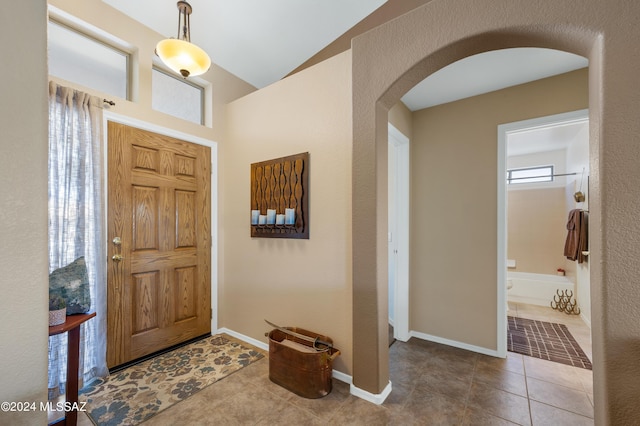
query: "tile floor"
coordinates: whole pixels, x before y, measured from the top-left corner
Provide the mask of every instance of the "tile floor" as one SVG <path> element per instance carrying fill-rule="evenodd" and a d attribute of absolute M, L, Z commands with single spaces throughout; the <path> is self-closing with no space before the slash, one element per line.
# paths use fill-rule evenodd
<path fill-rule="evenodd" d="M 393 390 L 383 405 L 377 406 L 350 395 L 348 385 L 334 380 L 333 392 L 323 399 L 311 400 L 301 398 L 268 380 L 268 359 L 260 360 L 153 417 L 145 424 L 154 425 L 340 425 L 532 425 L 593 425 L 593 392 L 591 371 L 511 353 L 504 360 L 413 338 L 408 343 L 396 342 L 390 347 L 390 373 Z M 509 304 L 509 315 L 565 323 L 587 354 L 591 358 L 590 330 L 578 317 L 561 314 L 548 308 L 519 304 Z M 85 413 L 80 413 L 79 425 L 92 425 Z"/>

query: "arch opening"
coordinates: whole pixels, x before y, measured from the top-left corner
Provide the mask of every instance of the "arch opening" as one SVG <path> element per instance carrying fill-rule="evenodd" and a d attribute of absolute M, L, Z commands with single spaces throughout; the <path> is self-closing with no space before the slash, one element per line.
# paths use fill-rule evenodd
<path fill-rule="evenodd" d="M 536 47 L 566 51 L 597 61 L 596 48 L 599 42 L 593 34 L 582 29 L 559 31 L 557 26 L 533 24 L 538 17 L 533 15 L 531 25 L 524 23 L 516 27 L 510 26 L 508 20 L 498 22 L 481 13 L 488 21 L 481 23 L 482 17 L 474 16 L 473 9 L 461 14 L 462 18 L 446 37 L 439 34 L 439 40 L 429 39 L 421 29 L 428 27 L 423 21 L 436 20 L 439 14 L 451 14 L 435 5 L 426 5 L 401 19 L 393 26 L 388 26 L 360 40 L 356 39 L 353 44 L 354 100 L 353 228 L 354 272 L 354 385 L 374 394 L 381 394 L 389 387 L 388 350 L 381 342 L 386 342 L 387 305 L 386 290 L 386 231 L 387 217 L 383 207 L 387 205 L 386 185 L 387 161 L 386 157 L 388 112 L 412 87 L 437 71 L 461 59 L 481 53 L 513 47 Z M 393 39 L 392 27 L 406 39 L 411 34 L 417 41 L 404 51 L 394 50 L 392 43 L 382 41 Z M 371 47 L 376 42 L 376 56 L 386 58 L 382 67 L 371 67 L 372 56 L 365 51 Z M 498 325 L 493 317 L 494 331 L 489 344 L 479 343 L 479 347 L 491 347 L 497 350 Z M 495 188 L 494 200 L 489 203 L 493 221 L 492 226 L 495 230 L 497 213 Z M 495 243 L 487 252 L 493 253 L 491 263 L 494 270 L 497 262 Z M 591 120 L 591 133 L 597 132 L 598 120 Z M 596 73 L 590 73 L 590 86 L 600 78 Z M 496 166 L 489 170 L 495 187 Z M 378 268 L 364 270 L 364 265 L 375 263 Z M 493 299 L 497 303 L 494 278 Z M 440 26 L 436 25 L 430 33 L 435 33 Z M 494 152 L 490 155 L 495 159 L 498 153 Z M 368 211 L 368 218 L 364 218 L 364 211 Z M 469 334 L 475 333 L 472 326 Z M 377 230 L 372 236 L 371 229 Z"/>

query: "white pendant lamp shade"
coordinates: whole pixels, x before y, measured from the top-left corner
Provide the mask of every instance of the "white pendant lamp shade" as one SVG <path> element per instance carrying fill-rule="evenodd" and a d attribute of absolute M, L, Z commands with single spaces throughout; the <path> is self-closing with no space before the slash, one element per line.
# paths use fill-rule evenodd
<path fill-rule="evenodd" d="M 179 11 L 178 24 L 178 35 L 176 39 L 166 39 L 159 42 L 156 47 L 156 53 L 167 66 L 172 70 L 180 74 L 185 78 L 200 75 L 206 72 L 209 68 L 211 64 L 211 60 L 204 50 L 190 42 L 190 15 L 192 11 L 192 7 L 185 1 L 178 1 L 177 6 Z"/>
<path fill-rule="evenodd" d="M 211 60 L 204 50 L 197 46 L 187 41 L 175 39 L 166 39 L 159 42 L 156 47 L 156 53 L 169 68 L 185 77 L 201 75 L 209 69 L 211 64 Z"/>

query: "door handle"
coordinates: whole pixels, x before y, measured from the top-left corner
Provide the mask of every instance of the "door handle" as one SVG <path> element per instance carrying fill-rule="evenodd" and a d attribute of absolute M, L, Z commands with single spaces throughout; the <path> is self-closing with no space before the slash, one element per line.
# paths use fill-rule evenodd
<path fill-rule="evenodd" d="M 119 261 L 123 260 L 123 256 L 119 254 L 115 254 L 112 256 L 112 260 L 117 262 L 121 262 Z"/>

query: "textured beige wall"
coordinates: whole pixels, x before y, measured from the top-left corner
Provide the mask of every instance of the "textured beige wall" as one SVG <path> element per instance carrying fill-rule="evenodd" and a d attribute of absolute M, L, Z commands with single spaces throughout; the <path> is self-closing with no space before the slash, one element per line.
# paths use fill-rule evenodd
<path fill-rule="evenodd" d="M 546 274 L 556 274 L 558 268 L 566 268 L 566 259 L 564 255 L 564 245 L 567 233 L 566 229 L 567 215 L 565 187 L 556 188 L 523 190 L 513 190 L 508 192 L 508 206 L 507 210 L 508 224 L 507 258 L 516 260 L 516 268 L 508 269 L 513 271 Z"/>
<path fill-rule="evenodd" d="M 267 319 L 279 325 L 300 327 L 330 336 L 342 354 L 333 365 L 336 369 L 351 375 L 351 171 L 351 54 L 346 52 L 236 101 L 228 106 L 228 131 L 222 166 L 224 210 L 222 214 L 224 273 L 219 286 L 220 325 L 265 342 L 264 333 L 271 329 L 263 320 Z M 310 214 L 310 235 L 309 240 L 250 238 L 250 164 L 302 152 L 310 152 L 309 200 Z"/>
<path fill-rule="evenodd" d="M 497 126 L 501 124 L 587 108 L 588 100 L 587 71 L 583 69 L 558 76 L 414 112 L 414 120 L 411 162 L 411 185 L 410 324 L 412 330 L 492 350 L 497 350 L 497 295 L 496 291 L 497 271 Z M 560 224 L 566 217 L 563 203 L 556 215 Z M 563 245 L 556 259 L 562 260 Z M 564 192 L 561 188 L 558 196 L 564 201 Z M 509 206 L 513 192 L 509 191 Z"/>
<path fill-rule="evenodd" d="M 379 392 L 388 379 L 387 350 L 379 345 L 384 325 L 379 319 L 385 313 L 377 301 L 384 298 L 385 262 L 378 255 L 384 245 L 386 205 L 377 201 L 386 199 L 386 185 L 381 185 L 381 175 L 386 175 L 385 163 L 377 159 L 386 156 L 386 120 L 388 111 L 406 91 L 431 73 L 463 57 L 493 49 L 522 46 L 556 48 L 589 58 L 590 162 L 590 241 L 595 424 L 634 424 L 640 416 L 640 362 L 640 288 L 637 284 L 640 262 L 629 261 L 640 257 L 640 221 L 636 220 L 640 205 L 640 176 L 638 172 L 640 121 L 640 92 L 635 89 L 640 61 L 638 16 L 640 12 L 640 3 L 626 0 L 599 1 L 595 0 L 535 0 L 531 1 L 495 0 L 449 0 L 431 2 L 353 40 L 353 121 L 354 135 L 353 172 L 353 282 L 354 290 L 369 297 L 354 300 L 354 335 L 378 336 L 377 341 L 354 340 L 354 378 L 372 392 Z M 365 320 L 355 321 L 356 314 L 362 314 Z M 376 272 L 371 273 L 372 264 L 377 264 Z M 490 175 L 496 169 L 488 164 Z"/>
<path fill-rule="evenodd" d="M 389 111 L 388 118 L 389 122 L 398 130 L 410 140 L 412 139 L 413 114 L 402 102 L 397 102 Z"/>
<path fill-rule="evenodd" d="M 18 68 L 6 66 L 0 70 L 0 91 L 2 98 L 0 105 L 0 157 L 2 161 L 0 168 L 0 239 L 2 243 L 0 250 L 0 268 L 3 272 L 0 281 L 0 341 L 2 345 L 0 352 L 0 401 L 13 402 L 34 402 L 38 410 L 25 412 L 0 412 L 0 425 L 23 425 L 46 424 L 46 412 L 39 411 L 39 403 L 47 399 L 47 325 L 48 295 L 47 284 L 48 266 L 47 243 L 47 111 L 46 18 L 46 1 L 34 0 L 27 2 L 19 2 L 11 6 L 11 14 L 6 11 L 0 14 L 0 32 L 2 39 L 11 41 L 0 46 L 0 55 L 4 58 L 14 58 L 17 52 L 21 52 Z M 29 25 L 15 16 L 29 17 Z"/>

